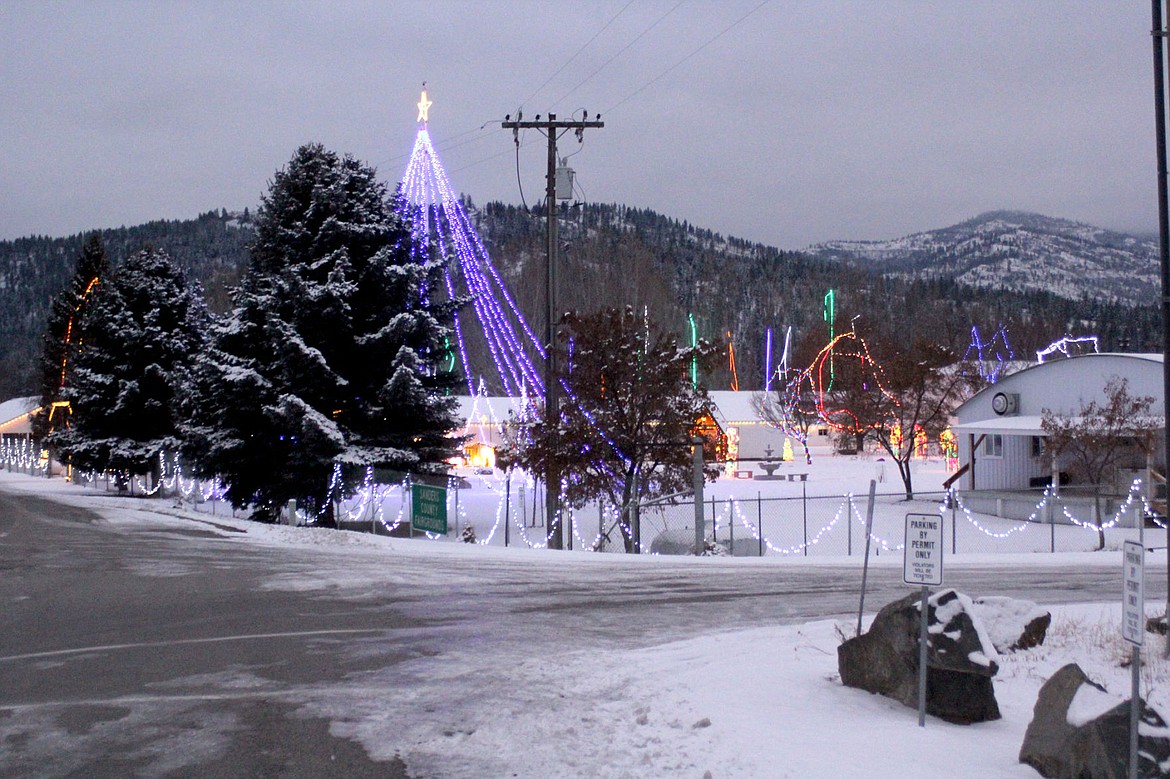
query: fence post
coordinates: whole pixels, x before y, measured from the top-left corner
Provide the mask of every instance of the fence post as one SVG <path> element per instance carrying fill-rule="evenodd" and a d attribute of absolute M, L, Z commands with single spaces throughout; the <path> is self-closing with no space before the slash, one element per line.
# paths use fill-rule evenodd
<path fill-rule="evenodd" d="M 757 504 L 758 538 L 758 556 L 763 557 L 763 552 L 762 518 L 762 492 L 758 492 Z"/>
<path fill-rule="evenodd" d="M 807 518 L 807 487 L 806 483 L 802 482 L 802 506 L 803 528 L 803 555 L 808 557 L 808 541 Z"/>
<path fill-rule="evenodd" d="M 850 492 L 847 496 L 847 556 L 851 556 L 852 552 L 852 495 Z"/>
<path fill-rule="evenodd" d="M 1053 511 L 1050 515 L 1050 553 L 1055 553 L 1055 512 Z"/>
<path fill-rule="evenodd" d="M 712 527 L 712 541 L 717 544 L 718 541 L 717 536 L 717 525 L 718 521 L 716 500 L 714 494 L 711 497 L 711 513 L 712 519 L 711 523 Z"/>
<path fill-rule="evenodd" d="M 729 500 L 729 518 L 728 523 L 731 557 L 735 557 L 734 533 L 735 505 Z"/>
<path fill-rule="evenodd" d="M 703 489 L 704 483 L 702 439 L 697 436 L 692 439 L 692 451 L 694 507 L 695 511 L 694 526 L 695 546 L 694 555 L 703 555 L 705 541 L 703 509 Z"/>
<path fill-rule="evenodd" d="M 952 487 L 950 495 L 951 502 L 952 524 L 952 555 L 957 554 L 957 491 Z"/>

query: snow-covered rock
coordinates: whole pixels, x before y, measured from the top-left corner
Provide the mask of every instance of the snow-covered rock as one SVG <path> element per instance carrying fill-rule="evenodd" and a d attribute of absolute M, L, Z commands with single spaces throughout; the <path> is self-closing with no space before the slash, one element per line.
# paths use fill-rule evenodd
<path fill-rule="evenodd" d="M 1123 777 L 1128 775 L 1130 702 L 1110 694 L 1105 688 L 1089 679 L 1076 663 L 1069 663 L 1056 672 L 1041 689 L 1019 755 L 1020 762 L 1032 766 L 1044 777 Z M 1170 730 L 1157 711 L 1140 701 L 1139 748 L 1138 775 L 1144 777 L 1170 777 Z"/>
<path fill-rule="evenodd" d="M 928 600 L 928 628 L 926 712 L 948 721 L 963 724 L 1000 719 L 1000 713 L 991 680 L 998 670 L 998 654 L 972 607 L 971 599 L 952 589 L 943 589 Z M 838 668 L 843 684 L 884 695 L 912 707 L 918 706 L 919 663 L 920 595 L 913 593 L 880 609 L 867 633 L 846 641 L 838 647 Z"/>
<path fill-rule="evenodd" d="M 1031 601 L 998 596 L 986 596 L 972 600 L 973 609 L 998 652 L 1004 653 L 1029 648 L 1043 644 L 1051 619 L 1051 613 Z"/>

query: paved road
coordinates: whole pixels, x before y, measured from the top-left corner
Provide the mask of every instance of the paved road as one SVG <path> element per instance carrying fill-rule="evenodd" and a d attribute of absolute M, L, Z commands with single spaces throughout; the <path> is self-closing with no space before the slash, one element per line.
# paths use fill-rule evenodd
<path fill-rule="evenodd" d="M 618 560 L 605 556 L 516 553 L 515 558 L 459 555 L 421 556 L 365 547 L 289 547 L 258 544 L 223 522 L 175 520 L 145 513 L 133 522 L 105 521 L 95 512 L 12 491 L 0 485 L 0 775 L 89 776 L 407 776 L 396 749 L 410 750 L 410 729 L 456 729 L 475 707 L 498 705 L 517 687 L 525 662 L 584 648 L 636 648 L 726 629 L 805 621 L 857 610 L 859 568 L 737 560 Z M 1049 604 L 1114 599 L 1119 572 L 1091 567 L 967 569 L 951 563 L 947 583 L 970 593 L 1014 595 Z M 871 570 L 867 602 L 873 609 L 906 593 L 897 568 Z M 1150 576 L 1148 600 L 1165 599 L 1165 576 Z M 368 752 L 374 726 L 390 735 Z"/>

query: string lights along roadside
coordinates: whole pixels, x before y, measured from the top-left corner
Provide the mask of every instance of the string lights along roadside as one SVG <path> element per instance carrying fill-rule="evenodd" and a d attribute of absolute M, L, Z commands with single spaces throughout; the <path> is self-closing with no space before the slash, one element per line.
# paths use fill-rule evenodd
<path fill-rule="evenodd" d="M 389 486 L 373 482 L 372 469 L 368 469 L 362 487 L 352 496 L 339 502 L 339 516 L 352 523 L 371 519 L 391 533 L 404 522 L 409 480 Z M 713 526 L 715 534 L 730 521 L 736 521 L 758 542 L 762 542 L 771 553 L 793 556 L 818 545 L 837 527 L 846 511 L 863 527 L 865 523 L 855 496 L 848 494 L 842 498 L 831 520 L 823 525 L 805 542 L 787 547 L 779 546 L 744 515 L 741 500 L 731 495 L 723 511 L 714 515 Z M 183 468 L 178 456 L 159 453 L 160 479 L 151 487 L 137 475 L 131 479 L 142 496 L 154 496 L 165 490 L 196 503 L 223 499 L 227 488 L 219 481 L 183 477 Z M 952 505 L 959 509 L 969 525 L 989 538 L 1004 540 L 1035 527 L 1043 527 L 1042 515 L 1052 500 L 1059 500 L 1048 488 L 1027 518 L 1001 533 L 983 524 L 955 489 L 938 506 L 938 513 L 944 517 Z M 1071 526 L 1094 532 L 1116 528 L 1139 501 L 1142 508 L 1141 515 L 1165 529 L 1166 524 L 1153 510 L 1142 491 L 1141 478 L 1133 480 L 1125 498 L 1109 520 L 1100 523 L 1079 519 L 1061 501 L 1061 512 Z M 504 519 L 505 496 L 502 490 L 493 488 L 498 500 L 495 519 L 487 537 L 476 543 L 489 546 L 505 521 L 513 520 L 525 545 L 534 549 L 544 548 L 562 517 L 556 517 L 542 541 L 531 538 L 520 514 Z M 0 464 L 6 467 L 37 468 L 39 455 L 30 439 L 7 439 L 0 443 Z M 582 536 L 578 516 L 566 509 L 564 518 L 582 549 L 602 550 L 603 533 L 597 533 L 591 541 Z M 632 529 L 613 506 L 602 523 L 612 523 L 632 536 Z M 402 498 L 394 520 L 386 520 L 384 504 L 396 494 Z M 872 532 L 870 538 L 885 551 L 895 552 L 903 548 Z M 325 515 L 323 509 L 314 516 L 298 510 L 300 522 L 307 525 L 316 524 Z M 95 484 L 102 474 L 79 471 L 74 478 L 83 483 Z M 459 504 L 457 512 L 463 524 L 471 524 L 464 504 Z M 639 551 L 650 553 L 650 545 L 642 544 Z M 442 539 L 438 534 L 426 534 L 429 539 Z M 451 490 L 448 499 L 449 509 L 453 494 Z M 331 480 L 336 488 L 338 477 Z M 107 478 L 118 475 L 106 472 Z"/>

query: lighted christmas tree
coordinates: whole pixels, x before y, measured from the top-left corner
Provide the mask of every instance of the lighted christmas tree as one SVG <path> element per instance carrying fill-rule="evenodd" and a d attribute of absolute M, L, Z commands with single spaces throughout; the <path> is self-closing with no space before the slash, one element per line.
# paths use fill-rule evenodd
<path fill-rule="evenodd" d="M 417 120 L 420 124 L 411 156 L 402 179 L 402 202 L 412 223 L 414 251 L 431 257 L 444 256 L 453 258 L 444 275 L 447 295 L 452 299 L 461 298 L 469 300 L 497 377 L 504 394 L 515 396 L 526 395 L 542 401 L 544 396 L 542 371 L 529 355 L 541 363 L 546 359 L 544 345 L 533 333 L 494 267 L 463 205 L 450 183 L 431 141 L 427 125 L 431 104 L 424 85 Z M 469 393 L 474 396 L 478 378 L 493 367 L 468 364 L 468 340 L 472 335 L 465 326 L 468 315 L 466 311 L 455 322 L 457 356 L 462 365 Z"/>

